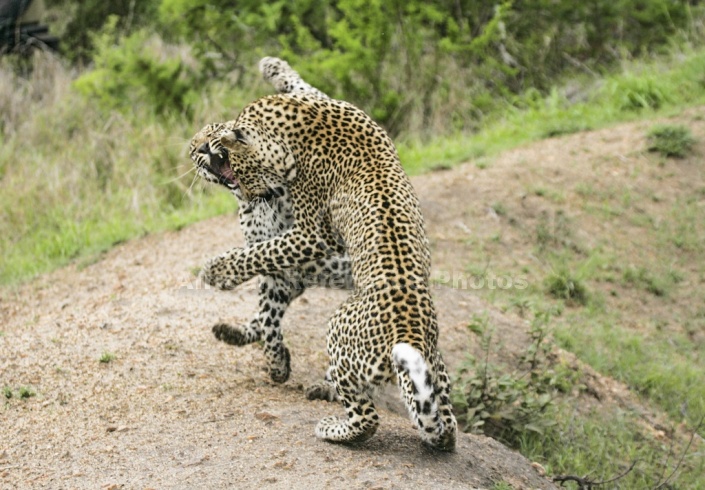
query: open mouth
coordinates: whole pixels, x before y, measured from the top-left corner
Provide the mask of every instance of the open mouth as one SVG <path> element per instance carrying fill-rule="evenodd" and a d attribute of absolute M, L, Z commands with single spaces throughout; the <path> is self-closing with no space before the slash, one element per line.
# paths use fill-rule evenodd
<path fill-rule="evenodd" d="M 201 167 L 208 173 L 220 184 L 232 190 L 239 189 L 239 182 L 229 165 L 227 150 L 223 149 L 218 153 L 212 153 L 208 143 L 203 143 L 197 152 L 208 156 L 207 163 Z"/>
<path fill-rule="evenodd" d="M 216 166 L 212 162 L 208 167 L 208 171 L 218 179 L 218 183 L 227 187 L 232 190 L 239 188 L 239 182 L 237 178 L 235 178 L 234 174 L 228 163 L 227 158 L 224 158 L 224 160 L 221 164 Z"/>

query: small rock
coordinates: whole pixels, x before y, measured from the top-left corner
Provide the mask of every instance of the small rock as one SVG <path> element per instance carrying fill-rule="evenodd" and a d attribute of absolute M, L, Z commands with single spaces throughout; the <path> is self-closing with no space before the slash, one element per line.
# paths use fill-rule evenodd
<path fill-rule="evenodd" d="M 532 462 L 531 465 L 538 473 L 540 476 L 544 476 L 546 475 L 546 471 L 544 467 L 540 464 L 536 462 Z"/>
<path fill-rule="evenodd" d="M 261 421 L 270 423 L 275 420 L 279 420 L 279 417 L 267 412 L 260 412 L 255 414 L 255 418 Z"/>

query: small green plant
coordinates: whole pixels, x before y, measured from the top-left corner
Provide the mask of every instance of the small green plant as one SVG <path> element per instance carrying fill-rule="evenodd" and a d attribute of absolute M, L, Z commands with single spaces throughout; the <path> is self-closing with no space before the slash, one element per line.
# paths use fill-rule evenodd
<path fill-rule="evenodd" d="M 681 125 L 657 125 L 652 128 L 647 135 L 650 146 L 648 148 L 649 151 L 656 152 L 665 157 L 683 158 L 690 154 L 694 145 L 695 141 L 689 128 Z"/>
<path fill-rule="evenodd" d="M 551 316 L 550 312 L 537 312 L 534 317 L 530 334 L 532 340 L 521 362 L 528 371 L 522 372 L 502 373 L 498 367 L 491 364 L 488 360 L 492 342 L 493 330 L 489 325 L 486 317 L 474 318 L 469 328 L 481 336 L 481 343 L 484 353 L 484 359 L 481 363 L 471 357 L 461 369 L 454 398 L 456 412 L 466 432 L 483 433 L 507 444 L 516 447 L 527 433 L 541 435 L 555 424 L 547 415 L 551 410 L 554 393 L 556 393 L 553 370 L 549 366 L 547 355 L 553 347 L 549 342 L 547 326 Z"/>
<path fill-rule="evenodd" d="M 483 315 L 477 314 L 473 315 L 472 321 L 468 324 L 468 329 L 478 336 L 483 336 L 488 329 L 489 321 L 489 317 L 486 311 Z"/>
<path fill-rule="evenodd" d="M 99 359 L 100 364 L 101 363 L 108 364 L 116 359 L 115 355 L 109 352 L 105 351 L 105 353 L 104 351 Z"/>
<path fill-rule="evenodd" d="M 506 206 L 501 202 L 496 202 L 491 205 L 491 209 L 495 212 L 497 216 L 506 216 L 507 212 Z"/>
<path fill-rule="evenodd" d="M 21 399 L 28 399 L 28 398 L 36 396 L 36 392 L 34 392 L 31 388 L 26 386 L 23 386 L 19 388 L 18 392 Z"/>
<path fill-rule="evenodd" d="M 5 386 L 3 389 L 3 394 L 6 399 L 10 399 L 13 397 L 13 393 L 11 388 L 9 386 Z"/>
<path fill-rule="evenodd" d="M 667 278 L 661 278 L 652 274 L 644 267 L 630 267 L 624 269 L 623 278 L 625 282 L 660 297 L 667 296 L 671 285 L 677 281 L 675 280 L 677 273 L 676 271 Z"/>
<path fill-rule="evenodd" d="M 584 306 L 588 303 L 589 295 L 586 287 L 581 280 L 566 267 L 560 267 L 557 269 L 553 270 L 549 276 L 545 279 L 546 290 L 550 295 L 557 299 L 562 299 L 569 303 Z"/>

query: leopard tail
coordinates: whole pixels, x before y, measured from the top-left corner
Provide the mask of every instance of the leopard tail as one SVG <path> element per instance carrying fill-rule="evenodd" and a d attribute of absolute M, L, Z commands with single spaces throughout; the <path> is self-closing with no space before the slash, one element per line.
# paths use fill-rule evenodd
<path fill-rule="evenodd" d="M 455 434 L 450 427 L 446 427 L 439 413 L 437 397 L 432 375 L 427 362 L 419 351 L 407 343 L 402 342 L 394 345 L 392 352 L 392 363 L 397 376 L 402 395 L 410 415 L 417 427 L 425 444 L 440 450 L 452 450 L 455 443 Z"/>

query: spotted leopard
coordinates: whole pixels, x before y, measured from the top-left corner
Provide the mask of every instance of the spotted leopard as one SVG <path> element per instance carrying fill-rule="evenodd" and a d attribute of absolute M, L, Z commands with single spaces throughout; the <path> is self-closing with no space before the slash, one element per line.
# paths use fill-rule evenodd
<path fill-rule="evenodd" d="M 259 281 L 259 310 L 253 319 L 245 326 L 233 326 L 226 323 L 218 323 L 211 328 L 216 338 L 226 343 L 239 346 L 264 340 L 264 352 L 271 378 L 276 382 L 285 382 L 290 376 L 290 354 L 283 341 L 281 322 L 288 305 L 309 287 L 318 286 L 345 289 L 352 289 L 349 258 L 343 253 L 316 259 L 297 268 L 262 276 Z M 228 123 L 208 124 L 192 138 L 189 152 L 199 176 L 207 181 L 219 184 L 228 189 L 238 201 L 240 224 L 248 246 L 271 239 L 291 228 L 294 219 L 291 208 L 291 200 L 288 188 L 283 186 L 272 189 L 270 193 L 251 200 L 243 199 L 236 179 L 227 163 L 227 152 L 210 153 L 209 141 L 227 127 Z M 326 98 L 325 94 L 305 83 L 287 63 L 276 58 L 264 58 L 260 63 L 260 68 L 265 78 L 280 92 L 299 91 Z"/>
<path fill-rule="evenodd" d="M 227 149 L 228 173 L 236 181 L 244 202 L 265 198 L 287 188 L 292 205 L 293 223 L 288 229 L 270 239 L 242 248 L 235 248 L 207 262 L 200 275 L 206 283 L 225 289 L 233 288 L 256 275 L 273 275 L 348 250 L 355 290 L 333 315 L 328 324 L 327 347 L 330 358 L 329 378 L 346 411 L 346 418 L 326 417 L 317 424 L 316 435 L 330 442 L 358 443 L 374 435 L 380 422 L 372 398 L 375 386 L 397 379 L 403 398 L 424 442 L 437 450 L 454 450 L 457 428 L 450 401 L 450 381 L 437 344 L 439 331 L 429 285 L 430 253 L 418 199 L 402 168 L 394 145 L 383 129 L 351 103 L 294 91 L 258 99 L 243 109 L 238 118 L 209 143 L 212 154 Z M 325 393 L 325 386 L 313 395 Z"/>

